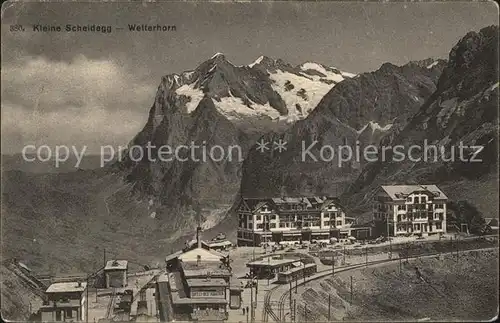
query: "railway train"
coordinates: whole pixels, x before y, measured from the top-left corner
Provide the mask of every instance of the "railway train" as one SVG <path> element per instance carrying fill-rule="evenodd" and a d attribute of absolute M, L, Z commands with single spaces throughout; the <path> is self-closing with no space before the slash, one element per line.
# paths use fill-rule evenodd
<path fill-rule="evenodd" d="M 309 263 L 311 264 L 306 264 L 303 266 L 298 267 L 291 269 L 287 271 L 278 273 L 278 277 L 277 282 L 283 284 L 300 279 L 314 275 L 317 271 L 317 265 L 313 263 Z"/>

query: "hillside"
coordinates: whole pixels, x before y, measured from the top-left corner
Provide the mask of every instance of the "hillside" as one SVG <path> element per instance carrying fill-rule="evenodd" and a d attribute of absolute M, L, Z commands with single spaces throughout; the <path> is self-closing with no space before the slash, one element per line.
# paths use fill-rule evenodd
<path fill-rule="evenodd" d="M 412 145 L 424 146 L 424 140 L 430 145 L 436 145 L 440 150 L 424 152 L 423 149 L 412 154 L 413 159 L 421 158 L 416 163 L 407 159 L 400 161 L 393 160 L 391 154 L 387 154 L 385 162 L 381 159 L 368 165 L 344 195 L 344 199 L 354 212 L 362 214 L 370 208 L 369 204 L 375 188 L 382 184 L 401 183 L 438 183 L 450 197 L 462 197 L 479 206 L 488 217 L 497 216 L 498 196 L 492 199 L 491 194 L 498 191 L 498 128 L 498 26 L 491 26 L 476 32 L 468 33 L 450 52 L 449 61 L 440 78 L 436 90 L 411 119 L 407 125 L 397 133 L 384 137 L 383 145 L 393 147 L 400 145 L 407 149 Z M 458 148 L 461 144 L 465 146 L 481 146 L 485 148 L 475 157 L 482 162 L 461 161 Z M 475 148 L 464 149 L 464 160 L 473 156 Z M 444 161 L 442 155 L 441 148 L 444 152 Z"/>
<path fill-rule="evenodd" d="M 426 318 L 431 321 L 485 321 L 494 318 L 498 310 L 498 251 L 475 251 L 461 254 L 457 263 L 456 257 L 446 256 L 441 260 L 434 258 L 425 258 L 411 261 L 402 265 L 400 273 L 399 264 L 371 267 L 343 273 L 310 284 L 297 302 L 297 319 L 305 320 L 303 303 L 307 304 L 308 320 L 326 320 L 328 315 L 328 295 L 331 295 L 331 311 L 334 320 L 365 321 L 415 321 Z M 353 300 L 350 304 L 350 277 L 353 281 Z M 425 281 L 419 280 L 416 274 L 415 267 L 419 269 Z"/>
<path fill-rule="evenodd" d="M 298 122 L 282 133 L 274 132 L 264 135 L 261 139 L 269 143 L 272 148 L 262 153 L 253 148 L 244 163 L 241 190 L 247 196 L 285 194 L 315 194 L 340 195 L 350 181 L 356 178 L 364 164 L 362 160 L 345 162 L 338 165 L 338 149 L 331 160 L 331 152 L 327 149 L 323 159 L 319 158 L 322 146 L 331 146 L 335 149 L 341 145 L 347 145 L 354 148 L 358 140 L 361 148 L 369 144 L 378 144 L 383 136 L 397 131 L 406 125 L 408 120 L 430 96 L 435 91 L 437 81 L 445 64 L 443 60 L 427 60 L 418 62 L 411 62 L 402 66 L 397 66 L 387 63 L 382 65 L 377 71 L 359 74 L 355 77 L 342 81 L 329 91 L 307 118 Z M 281 139 L 286 142 L 286 151 L 278 152 L 273 144 Z M 312 145 L 310 152 L 318 161 L 308 156 L 303 157 L 303 152 Z"/>
<path fill-rule="evenodd" d="M 0 302 L 2 309 L 2 318 L 17 321 L 26 321 L 31 318 L 31 314 L 30 310 L 34 311 L 42 305 L 44 295 L 45 287 L 35 280 L 30 274 L 16 262 L 3 260 L 0 266 L 0 273 L 2 280 Z"/>

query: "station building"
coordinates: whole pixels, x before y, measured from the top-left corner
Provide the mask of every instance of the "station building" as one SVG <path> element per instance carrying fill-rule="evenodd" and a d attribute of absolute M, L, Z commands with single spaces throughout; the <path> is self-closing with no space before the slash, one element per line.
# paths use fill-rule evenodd
<path fill-rule="evenodd" d="M 86 294 L 87 282 L 58 282 L 50 285 L 45 292 L 47 299 L 40 308 L 41 312 L 41 318 L 42 322 L 86 321 L 85 312 L 87 299 L 86 298 Z"/>
<path fill-rule="evenodd" d="M 202 321 L 221 322 L 227 319 L 232 272 L 227 257 L 220 253 L 203 248 L 199 233 L 202 229 L 198 228 L 197 241 L 197 247 L 182 253 L 177 253 L 166 258 L 168 274 L 158 281 L 157 289 L 159 293 L 161 307 L 166 321 Z"/>
<path fill-rule="evenodd" d="M 121 288 L 127 286 L 127 282 L 128 262 L 127 260 L 108 260 L 104 269 L 105 283 L 106 288 Z"/>

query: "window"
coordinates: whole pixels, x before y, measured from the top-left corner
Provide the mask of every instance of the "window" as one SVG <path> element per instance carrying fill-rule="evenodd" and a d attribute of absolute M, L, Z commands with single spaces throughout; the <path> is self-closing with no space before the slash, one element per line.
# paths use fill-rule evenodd
<path fill-rule="evenodd" d="M 279 227 L 282 228 L 286 227 L 285 226 L 285 223 L 279 223 Z"/>
<path fill-rule="evenodd" d="M 341 226 L 342 225 L 342 221 L 337 221 L 337 226 Z"/>
<path fill-rule="evenodd" d="M 422 203 L 426 203 L 426 196 L 422 196 L 421 198 L 422 202 L 421 200 Z"/>
<path fill-rule="evenodd" d="M 325 213 L 323 217 L 326 219 L 326 218 L 330 218 L 330 213 Z"/>
<path fill-rule="evenodd" d="M 261 221 L 262 218 L 261 215 L 257 215 L 256 217 L 256 221 Z"/>
<path fill-rule="evenodd" d="M 407 200 L 406 201 L 410 203 L 412 203 L 412 197 L 407 197 Z"/>
<path fill-rule="evenodd" d="M 56 312 L 56 321 L 62 321 L 62 317 L 61 312 L 62 311 L 58 310 Z"/>
<path fill-rule="evenodd" d="M 67 309 L 66 312 L 66 318 L 72 318 L 73 316 L 73 310 L 71 309 Z"/>
<path fill-rule="evenodd" d="M 406 205 L 398 205 L 398 210 L 406 210 Z"/>
<path fill-rule="evenodd" d="M 270 228 L 274 229 L 275 227 L 276 229 L 276 223 L 270 223 Z"/>
<path fill-rule="evenodd" d="M 253 229 L 253 224 L 251 223 L 248 224 L 248 229 Z"/>
<path fill-rule="evenodd" d="M 271 221 L 272 220 L 276 220 L 276 215 L 274 214 L 270 216 Z"/>
<path fill-rule="evenodd" d="M 415 197 L 414 202 L 415 204 L 419 204 L 420 202 L 420 198 L 419 197 Z"/>
<path fill-rule="evenodd" d="M 420 224 L 415 224 L 415 230 L 420 230 Z"/>
<path fill-rule="evenodd" d="M 437 230 L 441 230 L 442 228 L 442 223 L 438 222 L 440 223 L 436 223 L 436 228 Z"/>
<path fill-rule="evenodd" d="M 263 224 L 261 223 L 259 224 L 257 224 L 257 229 L 263 229 Z"/>

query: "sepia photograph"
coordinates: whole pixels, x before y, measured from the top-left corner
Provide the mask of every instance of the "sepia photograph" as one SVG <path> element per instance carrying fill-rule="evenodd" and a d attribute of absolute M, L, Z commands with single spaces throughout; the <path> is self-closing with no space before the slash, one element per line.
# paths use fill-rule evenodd
<path fill-rule="evenodd" d="M 499 5 L 493 1 L 54 1 L 3 1 L 1 12 L 1 280 L 0 309 L 5 322 L 221 322 L 234 323 L 341 322 L 494 322 L 499 316 Z"/>

